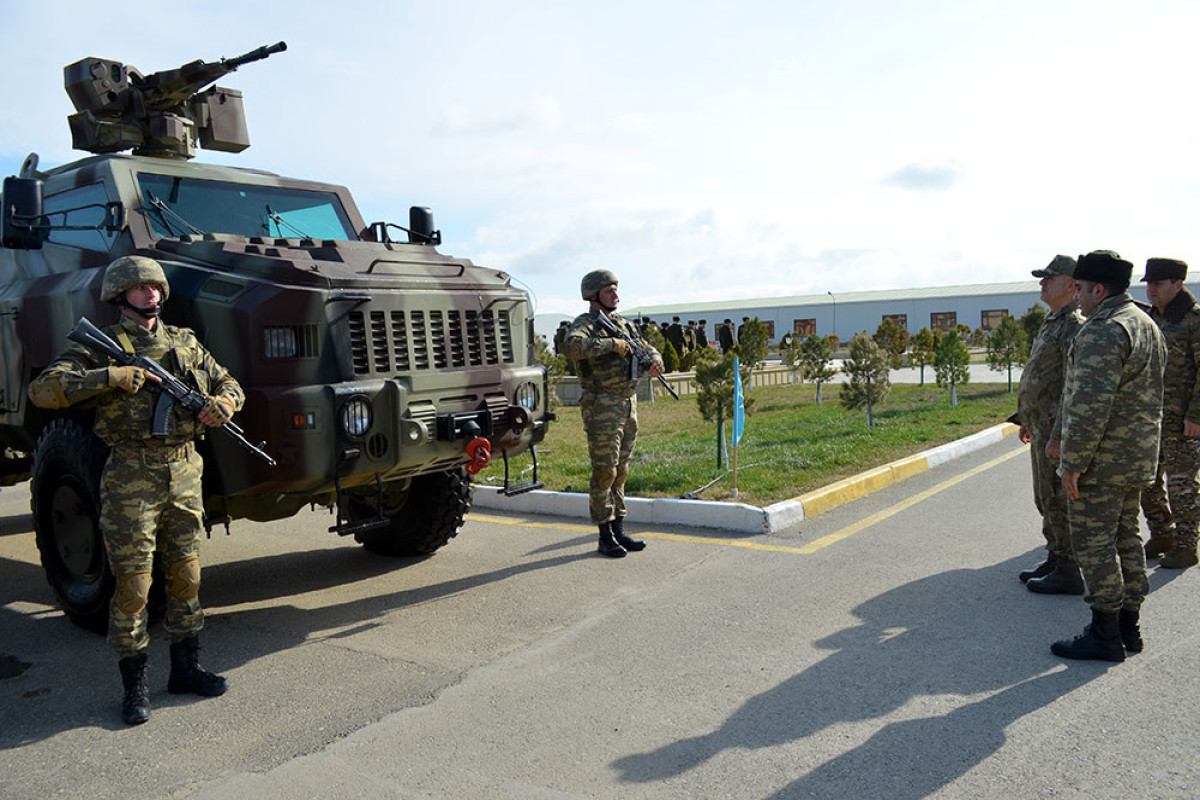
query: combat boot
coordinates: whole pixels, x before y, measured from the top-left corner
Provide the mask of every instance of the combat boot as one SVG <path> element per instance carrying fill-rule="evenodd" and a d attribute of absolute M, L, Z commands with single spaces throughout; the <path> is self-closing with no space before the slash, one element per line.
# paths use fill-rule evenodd
<path fill-rule="evenodd" d="M 1031 579 L 1026 583 L 1026 588 L 1035 593 L 1052 594 L 1083 595 L 1085 591 L 1085 586 L 1077 563 L 1063 558 L 1058 558 L 1054 570 L 1044 577 Z"/>
<path fill-rule="evenodd" d="M 1121 662 L 1125 660 L 1125 651 L 1119 630 L 1118 613 L 1092 608 L 1092 623 L 1086 627 L 1083 633 L 1070 641 L 1063 640 L 1052 643 L 1051 649 L 1054 654 L 1067 659 L 1098 660 Z"/>
<path fill-rule="evenodd" d="M 606 522 L 599 525 L 599 553 L 605 556 L 613 558 L 619 558 L 624 557 L 627 553 L 626 549 L 616 541 L 610 522 Z"/>
<path fill-rule="evenodd" d="M 144 652 L 137 655 L 121 658 L 118 663 L 124 690 L 124 696 L 122 706 L 122 718 L 125 723 L 131 725 L 139 725 L 149 720 L 150 712 L 146 673 L 148 658 Z"/>
<path fill-rule="evenodd" d="M 1144 545 L 1146 559 L 1161 557 L 1174 549 L 1174 535 L 1161 535 L 1152 533 L 1150 537 Z"/>
<path fill-rule="evenodd" d="M 1160 560 L 1159 565 L 1164 568 L 1171 569 L 1184 569 L 1191 566 L 1196 566 L 1200 561 L 1197 550 L 1197 538 L 1193 536 L 1185 538 L 1177 532 L 1172 550 Z"/>
<path fill-rule="evenodd" d="M 168 691 L 172 694 L 194 694 L 205 697 L 214 697 L 224 694 L 230 686 L 225 678 L 205 670 L 198 662 L 199 641 L 197 636 L 191 636 L 179 642 L 175 642 L 170 645 L 170 656 L 171 668 L 168 681 Z"/>
<path fill-rule="evenodd" d="M 624 533 L 623 526 L 624 517 L 617 516 L 610 523 L 610 527 L 614 538 L 616 542 L 627 551 L 632 552 L 641 551 L 645 549 L 646 545 L 644 541 L 631 538 Z"/>
<path fill-rule="evenodd" d="M 1122 608 L 1118 614 L 1118 623 L 1121 640 L 1128 655 L 1142 652 L 1144 648 L 1139 626 L 1139 611 L 1135 609 L 1128 609 Z"/>
<path fill-rule="evenodd" d="M 1053 553 L 1049 553 L 1044 561 L 1032 569 L 1020 572 L 1018 577 L 1022 583 L 1027 583 L 1030 579 L 1043 577 L 1049 574 L 1053 571 L 1057 561 L 1057 555 Z"/>

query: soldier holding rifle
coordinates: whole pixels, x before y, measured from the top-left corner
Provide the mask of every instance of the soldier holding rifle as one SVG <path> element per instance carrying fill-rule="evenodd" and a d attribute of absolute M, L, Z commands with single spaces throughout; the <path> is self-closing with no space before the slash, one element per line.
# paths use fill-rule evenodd
<path fill-rule="evenodd" d="M 180 404 L 172 408 L 164 431 L 152 431 L 159 377 L 141 367 L 115 364 L 112 358 L 80 344 L 71 346 L 30 385 L 29 395 L 37 407 L 58 410 L 86 402 L 95 407 L 94 433 L 112 449 L 100 483 L 102 533 L 116 586 L 110 607 L 108 640 L 117 652 L 124 690 L 122 716 L 127 724 L 141 724 L 149 718 L 150 708 L 146 682 L 148 603 L 154 557 L 157 550 L 166 582 L 166 627 L 171 636 L 169 693 L 217 696 L 228 690 L 227 680 L 200 667 L 198 634 L 205 619 L 198 597 L 200 582 L 199 542 L 203 519 L 201 484 L 203 463 L 193 444 L 206 428 L 225 425 L 245 401 L 239 383 L 212 358 L 190 330 L 168 326 L 158 319 L 170 288 L 160 265 L 150 257 L 126 256 L 117 259 L 106 269 L 101 299 L 120 307 L 121 320 L 103 330 L 129 354 L 149 357 L 208 398 L 197 414 Z"/>
<path fill-rule="evenodd" d="M 635 326 L 615 313 L 619 301 L 617 276 L 609 270 L 596 270 L 585 275 L 581 283 L 582 298 L 589 303 L 589 311 L 574 320 L 564 340 L 564 353 L 577 363 L 582 392 L 581 412 L 588 443 L 592 469 L 589 491 L 591 520 L 599 527 L 599 553 L 611 557 L 624 557 L 629 550 L 644 550 L 645 542 L 627 537 L 622 526 L 625 515 L 624 488 L 637 432 L 636 394 L 638 362 L 634 355 L 635 347 L 649 357 L 648 371 L 659 378 L 663 368 L 661 355 L 643 339 Z M 613 333 L 614 328 L 630 340 Z"/>

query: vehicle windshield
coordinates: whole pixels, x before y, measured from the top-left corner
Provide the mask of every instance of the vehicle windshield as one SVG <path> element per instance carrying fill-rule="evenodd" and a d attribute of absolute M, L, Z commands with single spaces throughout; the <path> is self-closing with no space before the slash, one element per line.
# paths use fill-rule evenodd
<path fill-rule="evenodd" d="M 320 240 L 353 240 L 358 238 L 336 193 L 196 179 L 139 172 L 138 178 L 146 211 L 156 234 L 163 237 L 176 238 L 185 234 L 208 233 L 236 234 L 251 237 L 306 238 Z"/>

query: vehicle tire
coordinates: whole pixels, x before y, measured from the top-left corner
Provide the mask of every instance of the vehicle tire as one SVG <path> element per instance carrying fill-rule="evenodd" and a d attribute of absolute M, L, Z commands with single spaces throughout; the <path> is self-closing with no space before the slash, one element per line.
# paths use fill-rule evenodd
<path fill-rule="evenodd" d="M 109 601 L 114 589 L 114 580 L 108 563 L 99 523 L 100 515 L 99 485 L 102 471 L 109 451 L 106 445 L 74 419 L 58 418 L 48 424 L 37 440 L 31 473 L 31 504 L 36 540 L 45 574 L 59 604 L 73 623 L 89 631 L 103 633 L 107 631 Z"/>
<path fill-rule="evenodd" d="M 471 505 L 470 482 L 464 469 L 460 468 L 416 477 L 406 491 L 385 500 L 384 515 L 391 521 L 388 526 L 356 535 L 356 539 L 370 552 L 391 556 L 417 556 L 431 554 L 449 542 L 458 532 Z M 375 518 L 376 512 L 374 496 L 354 496 L 349 499 L 347 511 L 352 521 Z"/>

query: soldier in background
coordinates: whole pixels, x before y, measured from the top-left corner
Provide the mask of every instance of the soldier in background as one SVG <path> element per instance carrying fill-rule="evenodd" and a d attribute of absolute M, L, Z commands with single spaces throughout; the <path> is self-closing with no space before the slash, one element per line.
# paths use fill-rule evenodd
<path fill-rule="evenodd" d="M 736 335 L 736 341 L 739 345 L 742 342 L 745 326 L 751 319 L 747 316 L 742 317 L 742 324 L 737 326 Z"/>
<path fill-rule="evenodd" d="M 707 331 L 707 323 L 705 319 L 700 319 L 697 328 L 697 333 L 698 345 L 701 349 L 705 349 L 709 348 L 711 344 L 711 340 Z"/>
<path fill-rule="evenodd" d="M 1164 378 L 1163 417 L 1160 456 L 1154 485 L 1143 492 L 1141 502 L 1151 535 L 1145 546 L 1146 558 L 1163 556 L 1159 566 L 1171 569 L 1182 569 L 1198 564 L 1197 541 L 1200 530 L 1200 483 L 1196 480 L 1200 467 L 1200 384 L 1196 379 L 1200 366 L 1200 310 L 1194 297 L 1183 285 L 1187 272 L 1187 263 L 1175 259 L 1151 258 L 1147 262 L 1143 280 L 1151 304 L 1150 315 L 1163 332 L 1168 346 L 1168 357 Z"/>
<path fill-rule="evenodd" d="M 1067 503 L 1058 474 L 1058 458 L 1048 455 L 1047 448 L 1053 441 L 1052 453 L 1058 450 L 1060 408 L 1067 351 L 1084 320 L 1075 302 L 1075 258 L 1059 254 L 1045 268 L 1032 271 L 1033 276 L 1040 278 L 1042 302 L 1051 309 L 1034 339 L 1020 382 L 1016 422 L 1020 425 L 1019 439 L 1030 446 L 1035 504 L 1042 517 L 1042 533 L 1046 542 L 1047 558 L 1034 569 L 1021 572 L 1019 577 L 1032 592 L 1083 595 L 1084 584 L 1071 547 Z"/>
<path fill-rule="evenodd" d="M 727 317 L 718 329 L 718 341 L 723 354 L 728 353 L 734 346 L 733 322 Z"/>
<path fill-rule="evenodd" d="M 695 321 L 689 320 L 684 331 L 685 346 L 689 353 L 696 350 L 698 346 Z"/>
<path fill-rule="evenodd" d="M 596 270 L 585 275 L 581 282 L 581 296 L 589 305 L 589 311 L 574 320 L 565 339 L 564 349 L 567 356 L 577 362 L 582 392 L 580 406 L 592 467 L 589 489 L 589 507 L 591 519 L 599 527 L 599 553 L 611 557 L 624 557 L 628 551 L 643 551 L 645 543 L 627 536 L 622 528 L 625 515 L 624 489 L 638 428 L 636 391 L 637 381 L 630 344 L 599 327 L 595 319 L 602 313 L 653 357 L 650 375 L 662 374 L 663 364 L 660 354 L 639 335 L 635 326 L 615 314 L 619 302 L 617 277 L 609 270 Z"/>
<path fill-rule="evenodd" d="M 1157 463 L 1162 412 L 1163 372 L 1167 354 L 1162 332 L 1127 293 L 1133 265 L 1110 251 L 1095 251 L 1079 258 L 1074 274 L 1077 284 L 1076 300 L 1087 319 L 1075 337 L 1068 356 L 1061 413 L 1061 481 L 1068 499 L 1072 547 L 1086 583 L 1093 620 L 1078 638 L 1053 643 L 1050 650 L 1062 658 L 1123 661 L 1127 652 L 1136 653 L 1144 649 L 1139 628 L 1140 608 L 1149 589 L 1144 551 L 1139 533 L 1139 499 L 1142 490 L 1153 482 Z"/>
<path fill-rule="evenodd" d="M 671 323 L 664 332 L 665 337 L 675 350 L 678 356 L 682 357 L 685 352 L 685 343 L 683 327 L 680 323 L 680 317 L 674 316 Z"/>
<path fill-rule="evenodd" d="M 205 670 L 198 662 L 199 640 L 205 617 L 199 600 L 200 568 L 198 553 L 203 517 L 201 486 L 203 463 L 193 443 L 207 427 L 222 426 L 244 402 L 244 393 L 235 379 L 203 348 L 189 329 L 170 327 L 158 319 L 170 288 L 158 261 L 140 256 L 124 256 L 111 263 L 105 273 L 100 297 L 120 308 L 121 320 L 104 331 L 131 354 L 148 356 L 209 397 L 207 404 L 196 417 L 177 403 L 166 436 L 154 436 L 151 431 L 159 378 L 138 367 L 114 365 L 107 356 L 74 344 L 29 385 L 30 400 L 40 408 L 60 410 L 90 400 L 95 407 L 94 433 L 111 448 L 100 484 L 101 528 L 116 587 L 110 606 L 108 642 L 117 651 L 124 690 L 122 714 L 127 725 L 144 723 L 150 714 L 146 675 L 148 636 L 147 605 L 156 550 L 167 582 L 166 630 L 171 634 L 169 693 L 219 696 L 229 688 L 226 679 Z"/>

